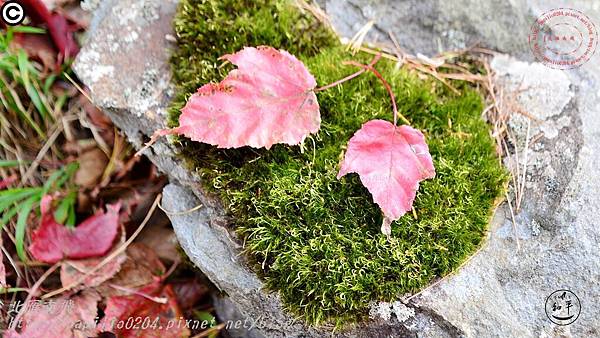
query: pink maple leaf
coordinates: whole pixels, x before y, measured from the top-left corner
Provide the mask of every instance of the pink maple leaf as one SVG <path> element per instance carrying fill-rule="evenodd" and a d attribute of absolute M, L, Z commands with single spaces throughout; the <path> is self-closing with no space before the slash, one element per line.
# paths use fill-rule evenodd
<path fill-rule="evenodd" d="M 301 143 L 308 134 L 317 132 L 320 126 L 320 114 L 316 96 L 313 90 L 316 86 L 316 81 L 302 62 L 288 52 L 265 46 L 257 47 L 247 47 L 234 54 L 229 54 L 221 57 L 239 67 L 230 72 L 224 80 L 217 84 L 212 83 L 204 85 L 188 101 L 179 119 L 180 126 L 171 131 L 188 137 L 195 141 L 211 144 L 223 148 L 235 148 L 245 146 L 270 148 L 274 143 L 283 143 L 293 145 Z"/>
<path fill-rule="evenodd" d="M 29 251 L 35 259 L 48 263 L 55 263 L 64 258 L 79 259 L 101 256 L 108 252 L 118 232 L 120 203 L 113 205 L 107 205 L 107 212 L 98 212 L 81 223 L 74 229 L 70 229 L 56 222 L 51 209 L 52 196 L 47 196 L 42 197 L 41 208 L 41 223 L 38 229 L 32 233 L 32 243 L 29 247 Z"/>
<path fill-rule="evenodd" d="M 423 134 L 418 130 L 406 125 L 398 127 L 388 121 L 380 120 L 371 120 L 363 125 L 350 139 L 343 163 L 338 174 L 338 179 L 351 172 L 359 174 L 360 180 L 372 195 L 375 202 L 379 205 L 385 216 L 382 232 L 387 233 L 391 222 L 398 219 L 411 209 L 420 181 L 435 177 L 435 171 L 431 156 Z"/>

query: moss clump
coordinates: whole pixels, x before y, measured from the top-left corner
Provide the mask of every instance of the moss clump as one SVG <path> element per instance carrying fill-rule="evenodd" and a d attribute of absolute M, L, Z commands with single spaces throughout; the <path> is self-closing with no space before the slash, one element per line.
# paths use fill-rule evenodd
<path fill-rule="evenodd" d="M 422 183 L 414 204 L 417 216 L 407 215 L 392 225 L 392 240 L 380 234 L 381 212 L 355 174 L 336 180 L 338 165 L 348 140 L 363 123 L 374 118 L 392 120 L 392 112 L 389 97 L 374 75 L 368 74 L 318 94 L 323 122 L 319 133 L 308 138 L 303 147 L 278 145 L 269 150 L 244 148 L 224 150 L 180 139 L 185 156 L 191 159 L 211 190 L 220 196 L 234 220 L 249 255 L 269 287 L 279 291 L 288 307 L 314 325 L 328 320 L 338 323 L 363 318 L 370 302 L 376 300 L 391 300 L 405 293 L 417 291 L 436 277 L 448 274 L 477 249 L 485 233 L 495 199 L 501 195 L 506 176 L 496 157 L 488 126 L 481 120 L 482 102 L 479 93 L 457 83 L 463 95 L 454 95 L 438 82 L 422 81 L 406 70 L 395 70 L 392 62 L 380 61 L 377 67 L 391 84 L 396 95 L 400 111 L 425 133 L 437 172 L 436 178 Z M 221 81 L 228 70 L 219 69 L 218 57 L 250 45 L 269 45 L 287 50 L 301 58 L 321 85 L 330 83 L 357 70 L 341 64 L 349 58 L 367 63 L 371 57 L 363 55 L 352 56 L 343 50 L 332 35 L 307 14 L 303 14 L 283 1 L 184 0 L 175 23 L 180 44 L 172 59 L 175 79 L 180 86 L 180 95 L 172 108 L 172 118 L 175 122 L 185 98 L 207 81 Z"/>

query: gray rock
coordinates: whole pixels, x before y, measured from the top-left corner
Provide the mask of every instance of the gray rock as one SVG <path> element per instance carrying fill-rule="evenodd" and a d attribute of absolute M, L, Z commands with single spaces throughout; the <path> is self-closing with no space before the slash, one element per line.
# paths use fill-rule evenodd
<path fill-rule="evenodd" d="M 510 91 L 525 83 L 531 84 L 517 96 L 518 102 L 538 120 L 530 127 L 530 138 L 536 140 L 527 151 L 527 164 L 523 155 L 527 129 L 526 120 L 514 113 L 509 124 L 516 139 L 519 161 L 514 151 L 504 162 L 509 166 L 527 167 L 525 195 L 514 228 L 506 204 L 497 209 L 485 246 L 456 273 L 438 282 L 412 298 L 390 303 L 373 303 L 370 321 L 335 334 L 347 337 L 400 337 L 417 335 L 422 337 L 537 336 L 600 336 L 600 287 L 597 282 L 600 278 L 600 226 L 597 215 L 600 205 L 600 141 L 599 56 L 577 69 L 562 72 L 500 55 L 492 61 L 499 85 Z M 93 98 L 137 148 L 156 130 L 165 125 L 166 108 L 173 93 L 168 62 L 172 19 L 177 0 L 109 0 L 101 3 L 96 12 L 89 38 L 74 66 L 79 77 L 91 90 Z M 168 211 L 183 212 L 201 203 L 203 207 L 195 212 L 170 215 L 179 241 L 190 258 L 222 292 L 214 296 L 220 318 L 230 322 L 229 333 L 236 337 L 313 337 L 331 335 L 327 328 L 308 328 L 285 311 L 277 294 L 265 291 L 261 280 L 248 268 L 235 237 L 228 229 L 222 208 L 204 192 L 198 178 L 177 159 L 175 149 L 163 139 L 145 152 L 159 169 L 168 174 L 172 183 L 164 189 L 163 204 Z M 491 47 L 531 60 L 526 44 L 530 21 L 543 11 L 561 5 L 558 1 L 475 2 L 464 0 L 452 2 L 435 1 L 436 6 L 410 1 L 383 1 L 353 0 L 346 2 L 326 0 L 324 4 L 338 30 L 349 37 L 368 19 L 379 19 L 375 33 L 383 39 L 388 29 L 393 29 L 410 52 L 435 53 L 441 48 L 458 48 L 478 39 Z M 553 291 L 562 288 L 570 289 L 579 296 L 583 307 L 579 319 L 570 326 L 556 326 L 549 321 L 544 311 L 545 298 Z M 583 11 L 600 25 L 599 9 L 590 2 L 577 1 L 569 4 Z"/>
<path fill-rule="evenodd" d="M 415 0 L 323 0 L 318 1 L 330 16 L 333 25 L 341 36 L 351 37 L 371 19 L 375 23 L 372 30 L 367 36 L 368 41 L 388 42 L 390 32 L 395 36 L 403 49 L 412 54 L 422 53 L 431 56 L 447 50 L 463 49 L 476 43 L 499 51 L 517 53 L 523 56 L 528 50 L 528 32 L 533 19 L 528 13 L 525 0 L 506 1 L 446 0 L 423 1 Z"/>

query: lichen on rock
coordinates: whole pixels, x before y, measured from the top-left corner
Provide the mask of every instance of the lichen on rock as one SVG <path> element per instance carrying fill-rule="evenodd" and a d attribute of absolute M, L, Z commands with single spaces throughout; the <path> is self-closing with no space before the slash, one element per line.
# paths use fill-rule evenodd
<path fill-rule="evenodd" d="M 452 272 L 480 246 L 495 202 L 502 193 L 506 175 L 498 160 L 488 126 L 480 117 L 483 108 L 480 94 L 464 84 L 455 83 L 461 92 L 458 96 L 434 80 L 420 80 L 415 74 L 403 69 L 398 70 L 392 61 L 380 61 L 376 66 L 394 88 L 400 111 L 425 133 L 436 168 L 437 178 L 422 183 L 414 204 L 415 216 L 408 214 L 393 224 L 391 241 L 378 231 L 383 216 L 355 174 L 337 181 L 338 164 L 347 141 L 362 124 L 374 118 L 392 120 L 392 113 L 388 95 L 375 76 L 367 74 L 329 90 L 317 94 L 321 108 L 322 124 L 320 133 L 307 139 L 303 146 L 276 145 L 269 150 L 245 148 L 225 150 L 179 138 L 175 141 L 181 146 L 182 154 L 203 178 L 206 186 L 220 198 L 245 246 L 247 256 L 270 288 L 279 292 L 288 308 L 314 325 L 328 321 L 339 323 L 367 318 L 371 301 L 393 301 L 401 295 L 416 291 L 428 285 L 432 279 Z M 219 57 L 247 46 L 269 45 L 286 50 L 300 58 L 315 76 L 319 85 L 328 84 L 356 70 L 342 64 L 346 59 L 368 62 L 371 56 L 346 52 L 334 35 L 307 12 L 302 12 L 286 1 L 206 0 L 183 0 L 175 21 L 178 45 L 172 57 L 173 78 L 178 87 L 176 99 L 171 110 L 171 124 L 176 126 L 179 112 L 185 101 L 199 86 L 211 81 L 220 81 L 231 68 L 222 66 Z"/>

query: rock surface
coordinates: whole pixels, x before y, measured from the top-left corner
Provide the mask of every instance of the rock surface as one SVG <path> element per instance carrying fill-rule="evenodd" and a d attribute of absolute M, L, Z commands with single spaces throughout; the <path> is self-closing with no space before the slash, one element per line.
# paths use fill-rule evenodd
<path fill-rule="evenodd" d="M 406 0 L 401 1 L 393 0 L 374 1 L 370 0 L 320 0 L 319 2 L 329 15 L 336 30 L 342 36 L 351 37 L 362 27 L 370 21 L 374 22 L 373 28 L 367 36 L 367 41 L 388 41 L 391 32 L 399 42 L 404 50 L 412 54 L 422 53 L 431 56 L 443 51 L 459 49 L 463 49 L 477 43 L 500 51 L 524 54 L 529 49 L 527 35 L 534 18 L 529 15 L 525 0 L 502 1 L 457 0 L 453 1 L 437 0 L 432 1 Z"/>
<path fill-rule="evenodd" d="M 437 1 L 427 5 L 415 1 L 323 0 L 325 7 L 338 31 L 350 38 L 369 18 L 379 21 L 373 39 L 383 39 L 391 28 L 408 51 L 432 54 L 443 48 L 461 48 L 478 39 L 490 47 L 522 57 L 524 62 L 501 54 L 492 61 L 500 85 L 508 92 L 523 89 L 515 98 L 535 119 L 529 127 L 530 145 L 524 157 L 528 120 L 515 112 L 508 123 L 516 139 L 517 149 L 505 161 L 507 166 L 527 167 L 523 202 L 513 224 L 506 204 L 499 208 L 492 223 L 486 245 L 458 271 L 404 303 L 400 302 L 372 304 L 373 321 L 337 334 L 341 336 L 380 337 L 417 335 L 421 337 L 538 336 L 598 336 L 600 305 L 600 226 L 597 215 L 600 205 L 600 187 L 597 183 L 600 172 L 600 64 L 598 55 L 580 68 L 566 71 L 553 70 L 532 61 L 526 43 L 531 20 L 544 11 L 564 4 L 558 1 L 477 2 L 465 0 L 450 2 Z M 165 125 L 166 108 L 173 93 L 167 60 L 172 39 L 171 20 L 177 6 L 177 0 L 105 0 L 97 10 L 89 37 L 74 66 L 79 78 L 91 89 L 93 99 L 113 120 L 134 146 L 139 147 L 153 131 Z M 170 216 L 180 243 L 190 258 L 224 293 L 215 300 L 219 315 L 225 320 L 246 319 L 247 326 L 229 330 L 233 336 L 266 337 L 325 336 L 328 330 L 308 328 L 285 312 L 277 295 L 263 291 L 263 283 L 245 265 L 235 238 L 223 225 L 222 209 L 203 192 L 198 180 L 176 157 L 174 149 L 163 139 L 146 152 L 150 159 L 171 178 L 172 184 L 164 189 L 163 204 L 168 211 L 185 211 L 201 203 L 205 206 L 196 212 Z M 558 326 L 549 322 L 544 310 L 545 298 L 556 289 L 572 290 L 581 299 L 582 311 L 578 321 L 568 326 Z M 592 2 L 572 1 L 568 6 L 582 10 L 599 26 L 600 14 Z"/>

